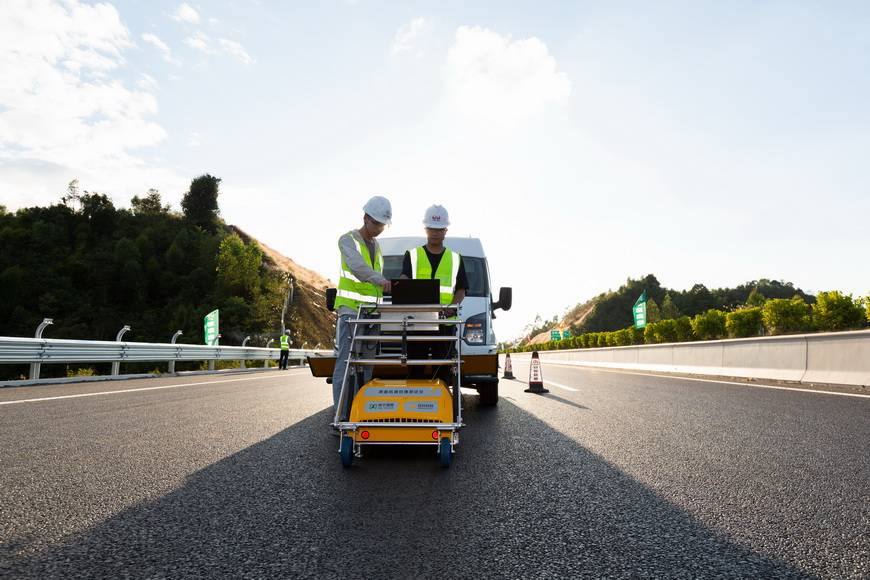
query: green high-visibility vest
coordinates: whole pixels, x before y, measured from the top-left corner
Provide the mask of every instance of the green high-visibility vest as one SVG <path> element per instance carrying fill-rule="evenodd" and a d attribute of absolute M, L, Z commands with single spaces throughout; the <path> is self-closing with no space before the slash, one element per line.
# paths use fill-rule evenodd
<path fill-rule="evenodd" d="M 435 273 L 435 278 L 439 280 L 440 288 L 439 292 L 441 305 L 449 305 L 452 301 L 456 282 L 458 275 L 461 258 L 459 254 L 449 249 L 445 248 Z M 424 245 L 410 252 L 412 276 L 415 279 L 432 279 L 432 269 Z"/>
<path fill-rule="evenodd" d="M 341 270 L 338 283 L 335 304 L 336 311 L 343 305 L 357 311 L 361 303 L 379 303 L 383 294 L 382 288 L 376 284 L 359 281 L 347 265 L 342 254 L 341 261 Z M 359 242 L 352 231 L 347 234 L 351 237 L 364 260 L 372 269 L 379 273 L 383 273 L 383 259 L 380 249 L 376 243 L 376 252 L 373 260 L 368 250 L 367 244 Z"/>
<path fill-rule="evenodd" d="M 280 346 L 281 350 L 289 350 L 290 344 L 289 336 L 285 335 L 281 335 L 280 338 Z"/>

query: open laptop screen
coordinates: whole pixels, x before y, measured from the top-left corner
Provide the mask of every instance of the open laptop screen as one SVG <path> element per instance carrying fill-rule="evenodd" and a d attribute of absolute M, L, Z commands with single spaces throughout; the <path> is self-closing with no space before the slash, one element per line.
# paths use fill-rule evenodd
<path fill-rule="evenodd" d="M 403 305 L 440 304 L 440 291 L 439 280 L 435 279 L 426 280 L 416 279 L 396 279 L 391 281 L 392 289 L 392 304 Z"/>

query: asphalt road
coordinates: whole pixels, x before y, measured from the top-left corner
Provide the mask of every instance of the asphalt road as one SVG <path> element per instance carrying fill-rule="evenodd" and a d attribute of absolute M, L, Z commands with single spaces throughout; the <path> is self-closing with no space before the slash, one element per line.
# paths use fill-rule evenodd
<path fill-rule="evenodd" d="M 369 451 L 349 469 L 342 469 L 330 429 L 330 387 L 301 370 L 245 375 L 172 378 L 92 384 L 0 389 L 0 576 L 17 578 L 302 577 L 384 578 L 441 577 L 870 577 L 870 399 L 546 365 L 549 395 L 524 394 L 522 381 L 502 381 L 498 408 L 479 408 L 476 394 L 465 395 L 466 423 L 452 468 L 440 469 L 433 448 L 380 448 Z M 528 369 L 517 365 L 516 374 L 525 379 Z"/>

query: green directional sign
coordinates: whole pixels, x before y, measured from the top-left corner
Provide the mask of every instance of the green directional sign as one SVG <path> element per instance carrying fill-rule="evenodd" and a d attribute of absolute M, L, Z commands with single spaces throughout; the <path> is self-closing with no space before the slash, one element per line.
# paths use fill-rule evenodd
<path fill-rule="evenodd" d="M 556 341 L 561 340 L 561 332 L 558 330 L 551 330 L 550 334 L 551 338 L 551 340 Z"/>
<path fill-rule="evenodd" d="M 633 307 L 634 324 L 635 328 L 644 328 L 647 324 L 647 293 L 645 289 L 639 298 L 638 298 Z"/>
<path fill-rule="evenodd" d="M 567 329 L 562 331 L 562 339 L 567 339 L 571 337 L 571 333 L 570 330 Z"/>
<path fill-rule="evenodd" d="M 207 345 L 217 344 L 217 340 L 219 332 L 219 310 L 216 309 L 209 313 L 204 318 L 204 343 Z"/>

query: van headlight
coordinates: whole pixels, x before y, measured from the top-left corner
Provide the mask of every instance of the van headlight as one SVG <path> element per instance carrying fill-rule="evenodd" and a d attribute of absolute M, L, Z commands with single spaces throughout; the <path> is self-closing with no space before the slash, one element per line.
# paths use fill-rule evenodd
<path fill-rule="evenodd" d="M 486 335 L 486 320 L 485 313 L 482 313 L 468 318 L 465 323 L 464 328 L 464 340 L 469 344 L 484 344 Z"/>

